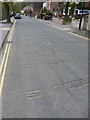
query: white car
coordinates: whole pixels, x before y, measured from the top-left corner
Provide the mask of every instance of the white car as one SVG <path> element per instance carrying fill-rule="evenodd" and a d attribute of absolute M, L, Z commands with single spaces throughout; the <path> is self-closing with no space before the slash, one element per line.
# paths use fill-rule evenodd
<path fill-rule="evenodd" d="M 73 14 L 80 15 L 82 14 L 82 10 L 77 9 L 73 12 L 75 13 Z M 83 15 L 88 15 L 90 11 L 90 10 L 83 10 Z"/>
<path fill-rule="evenodd" d="M 83 14 L 85 15 L 90 13 L 89 12 L 88 10 L 83 10 Z M 79 10 L 78 13 L 79 15 L 82 14 L 82 10 Z"/>

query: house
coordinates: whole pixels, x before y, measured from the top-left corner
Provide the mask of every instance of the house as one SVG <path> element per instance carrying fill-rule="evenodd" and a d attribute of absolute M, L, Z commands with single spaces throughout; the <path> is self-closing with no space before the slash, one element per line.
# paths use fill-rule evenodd
<path fill-rule="evenodd" d="M 51 2 L 48 0 L 47 3 L 47 7 L 46 5 L 47 10 L 49 10 L 53 11 L 53 10 L 57 9 L 57 7 L 59 3 L 57 2 Z"/>
<path fill-rule="evenodd" d="M 34 14 L 36 14 L 40 12 L 43 7 L 43 2 L 34 2 L 33 4 Z"/>

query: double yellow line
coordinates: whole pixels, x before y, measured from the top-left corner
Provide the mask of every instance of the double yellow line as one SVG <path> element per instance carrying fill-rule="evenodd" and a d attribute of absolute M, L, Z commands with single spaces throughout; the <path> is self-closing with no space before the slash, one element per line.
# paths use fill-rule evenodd
<path fill-rule="evenodd" d="M 0 84 L 0 98 L 2 94 L 2 90 L 5 76 L 7 65 L 10 51 L 11 45 L 10 41 L 11 42 L 12 41 L 13 31 L 15 26 L 16 20 L 15 20 L 9 34 L 6 47 L 5 48 L 4 54 L 2 60 L 1 64 L 0 65 L 0 77 L 1 75 Z"/>

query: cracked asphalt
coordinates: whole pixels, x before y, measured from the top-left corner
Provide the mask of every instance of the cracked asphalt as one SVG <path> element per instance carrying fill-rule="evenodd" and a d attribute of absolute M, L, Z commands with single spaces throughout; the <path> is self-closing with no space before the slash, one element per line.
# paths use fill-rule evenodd
<path fill-rule="evenodd" d="M 16 21 L 13 36 L 9 58 L 3 87 L 2 96 L 2 117 L 5 118 L 87 118 L 88 116 L 88 40 L 83 39 L 73 35 L 66 32 L 47 25 L 35 19 L 31 19 L 27 17 L 23 16 L 22 19 Z"/>

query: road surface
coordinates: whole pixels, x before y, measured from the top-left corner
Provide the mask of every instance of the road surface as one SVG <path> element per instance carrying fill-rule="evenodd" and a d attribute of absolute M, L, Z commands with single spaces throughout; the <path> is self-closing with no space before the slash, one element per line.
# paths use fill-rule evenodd
<path fill-rule="evenodd" d="M 45 24 L 35 19 L 31 19 L 24 16 L 21 20 L 17 20 L 15 26 L 13 34 L 13 38 L 11 43 L 11 48 L 5 77 L 4 82 L 2 94 L 2 114 L 3 118 L 88 118 L 88 89 L 87 85 L 88 81 L 88 40 L 73 35 L 66 32 Z"/>

